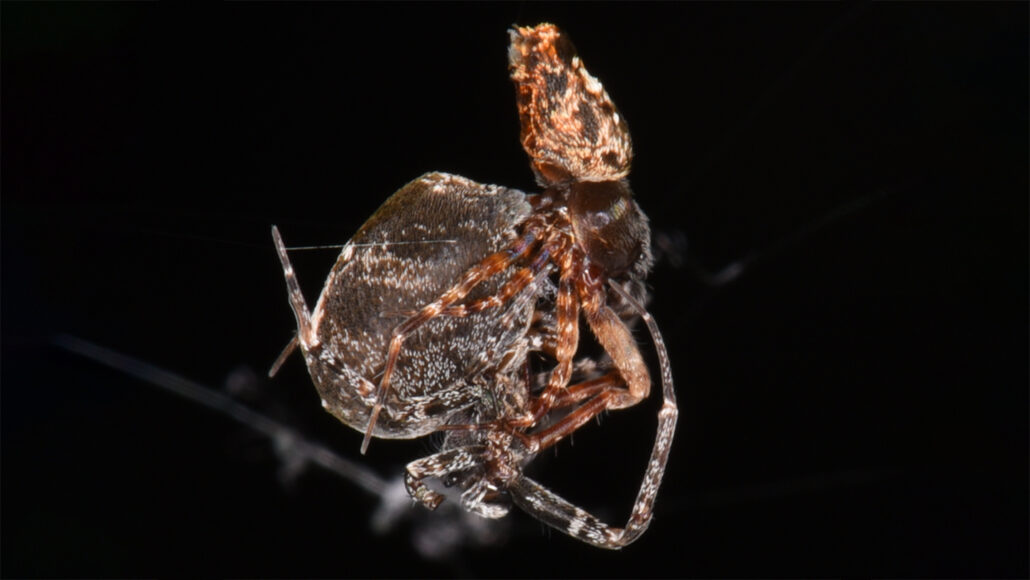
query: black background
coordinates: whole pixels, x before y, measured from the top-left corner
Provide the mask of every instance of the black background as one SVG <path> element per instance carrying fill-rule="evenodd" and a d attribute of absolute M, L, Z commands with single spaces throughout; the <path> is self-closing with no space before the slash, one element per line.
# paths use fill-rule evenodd
<path fill-rule="evenodd" d="M 6 4 L 2 5 L 2 277 L 3 575 L 484 576 L 642 575 L 647 576 L 1027 576 L 1027 4 L 745 5 L 224 5 L 189 11 L 161 5 Z M 506 72 L 507 27 L 545 21 L 563 26 L 631 124 L 636 154 L 631 183 L 658 236 L 676 249 L 655 267 L 652 307 L 672 357 L 683 412 L 653 525 L 640 541 L 619 553 L 590 549 L 515 512 L 506 544 L 461 550 L 440 562 L 419 557 L 407 527 L 379 537 L 368 526 L 375 499 L 316 468 L 282 486 L 270 446 L 224 417 L 50 344 L 54 335 L 68 332 L 217 388 L 250 369 L 260 377 L 295 329 L 268 229 L 275 222 L 292 245 L 343 243 L 393 190 L 426 171 L 438 170 L 533 191 Z M 538 461 L 535 477 L 616 524 L 625 521 L 653 436 L 655 401 L 610 415 Z M 361 436 L 324 414 L 298 357 L 272 382 L 253 379 L 282 420 L 356 459 Z M 375 441 L 362 461 L 387 477 L 432 450 L 432 442 Z M 310 302 L 336 256 L 330 251 L 294 252 L 294 262 Z M 741 278 L 717 288 L 703 284 L 694 265 L 713 271 L 755 254 Z"/>

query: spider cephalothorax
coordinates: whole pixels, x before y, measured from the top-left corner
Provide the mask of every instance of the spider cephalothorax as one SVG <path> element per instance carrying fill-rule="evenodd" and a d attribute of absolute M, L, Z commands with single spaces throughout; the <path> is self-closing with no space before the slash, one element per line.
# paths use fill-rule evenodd
<path fill-rule="evenodd" d="M 365 435 L 362 452 L 372 437 L 409 438 L 446 430 L 442 451 L 408 464 L 406 482 L 411 497 L 434 509 L 444 498 L 425 484 L 430 477 L 461 488 L 464 508 L 485 517 L 503 517 L 512 502 L 538 519 L 586 542 L 615 549 L 634 541 L 647 527 L 669 453 L 677 415 L 669 362 L 657 326 L 642 305 L 646 297 L 644 281 L 652 262 L 648 221 L 634 200 L 627 181 L 632 153 L 628 127 L 600 83 L 587 72 L 568 39 L 552 24 L 511 30 L 510 73 L 516 85 L 522 143 L 543 193 L 533 195 L 440 173 L 425 174 L 393 195 L 346 245 L 329 276 L 314 311 L 309 314 L 277 229 L 273 231 L 300 330 L 290 349 L 298 344 L 327 410 Z M 611 528 L 522 474 L 524 465 L 604 411 L 632 406 L 647 396 L 652 385 L 648 369 L 627 324 L 642 318 L 651 333 L 660 363 L 664 404 L 659 414 L 658 434 L 632 514 L 624 528 Z M 578 357 L 582 318 L 607 356 L 600 360 Z M 595 369 L 586 379 L 570 385 L 577 369 Z M 532 369 L 530 354 L 547 361 L 542 372 Z"/>

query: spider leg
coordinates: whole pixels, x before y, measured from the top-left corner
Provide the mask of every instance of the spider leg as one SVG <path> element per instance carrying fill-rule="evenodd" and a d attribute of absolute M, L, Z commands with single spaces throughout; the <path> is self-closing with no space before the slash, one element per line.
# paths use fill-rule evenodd
<path fill-rule="evenodd" d="M 553 408 L 558 409 L 566 408 L 591 398 L 613 387 L 624 388 L 625 383 L 617 371 L 611 371 L 597 378 L 568 386 L 554 401 Z"/>
<path fill-rule="evenodd" d="M 469 488 L 462 493 L 461 498 L 462 505 L 465 510 L 476 514 L 483 518 L 494 519 L 506 516 L 510 510 L 510 503 L 499 503 L 493 500 L 500 496 L 501 490 L 496 483 L 485 477 L 480 477 Z"/>
<path fill-rule="evenodd" d="M 430 510 L 435 510 L 444 499 L 443 495 L 430 489 L 425 485 L 424 480 L 430 477 L 441 477 L 451 473 L 468 469 L 481 464 L 481 456 L 484 450 L 482 446 L 461 447 L 437 453 L 412 462 L 406 466 L 405 475 L 405 486 L 410 496 Z"/>
<path fill-rule="evenodd" d="M 466 317 L 488 309 L 500 307 L 511 300 L 538 279 L 538 275 L 544 264 L 538 267 L 534 265 L 519 269 L 495 294 L 462 304 L 454 304 L 439 311 L 435 316 Z M 419 315 L 421 311 L 400 311 L 383 313 L 387 316 L 401 315 L 411 318 Z M 546 259 L 546 252 L 542 254 Z"/>
<path fill-rule="evenodd" d="M 529 419 L 521 420 L 502 419 L 472 424 L 448 424 L 440 427 L 440 431 L 478 431 L 497 430 L 506 431 L 518 438 L 535 453 L 552 446 L 581 427 L 591 419 L 611 407 L 611 403 L 625 390 L 625 383 L 615 370 L 601 377 L 569 386 L 556 397 L 548 410 L 562 409 L 576 405 L 582 401 L 588 402 L 574 409 L 558 421 L 544 429 L 527 435 L 518 428 Z"/>
<path fill-rule="evenodd" d="M 554 445 L 577 430 L 605 410 L 612 409 L 614 403 L 625 393 L 624 382 L 619 378 L 600 385 L 590 387 L 601 391 L 567 414 L 558 421 L 544 429 L 527 436 L 531 447 L 536 453 Z M 580 392 L 581 398 L 589 395 Z M 551 409 L 560 408 L 556 403 Z"/>
<path fill-rule="evenodd" d="M 268 372 L 268 377 L 273 379 L 286 360 L 294 351 L 299 345 L 297 336 L 294 336 L 283 349 L 274 362 Z"/>
<path fill-rule="evenodd" d="M 440 452 L 408 464 L 405 473 L 405 485 L 409 495 L 429 509 L 434 510 L 445 500 L 444 496 L 426 486 L 424 480 L 431 477 L 441 478 L 454 473 L 482 467 L 486 453 L 486 447 L 481 445 L 473 445 Z M 464 509 L 485 518 L 494 519 L 507 515 L 510 506 L 495 501 L 502 491 L 497 484 L 486 477 L 474 475 L 475 479 L 461 494 L 461 503 Z"/>
<path fill-rule="evenodd" d="M 554 346 L 555 367 L 551 372 L 548 383 L 544 390 L 533 402 L 528 417 L 508 419 L 510 425 L 530 426 L 536 423 L 554 407 L 554 401 L 566 388 L 571 378 L 574 367 L 574 357 L 579 343 L 579 330 L 578 326 L 580 307 L 576 294 L 575 281 L 575 270 L 571 265 L 570 251 L 562 266 L 555 306 L 556 314 L 557 337 Z"/>
<path fill-rule="evenodd" d="M 534 518 L 577 539 L 603 548 L 616 549 L 620 548 L 629 542 L 621 542 L 619 531 L 608 526 L 588 512 L 574 505 L 535 481 L 526 477 L 520 477 L 508 487 L 514 504 Z"/>
<path fill-rule="evenodd" d="M 570 263 L 570 259 L 566 258 L 559 285 L 556 301 L 558 335 L 555 341 L 554 357 L 558 363 L 550 373 L 548 383 L 543 392 L 534 399 L 528 412 L 521 416 L 505 417 L 484 423 L 468 425 L 464 424 L 454 424 L 443 426 L 443 430 L 474 430 L 501 429 L 510 432 L 527 444 L 531 444 L 535 439 L 522 433 L 519 429 L 533 426 L 544 416 L 554 408 L 556 399 L 564 394 L 572 375 L 575 365 L 574 355 L 578 346 L 579 336 L 578 332 L 579 304 L 576 299 L 575 272 Z M 594 395 L 599 388 L 579 395 L 565 406 Z"/>
<path fill-rule="evenodd" d="M 270 371 L 270 375 L 274 374 L 285 359 L 298 345 L 303 347 L 304 352 L 318 344 L 317 338 L 311 331 L 311 317 L 291 263 L 284 243 L 277 227 L 272 226 L 272 235 L 282 267 L 288 290 L 290 300 L 298 326 L 298 333 L 290 342 L 279 356 Z"/>
<path fill-rule="evenodd" d="M 663 410 L 669 409 L 676 411 L 677 407 L 670 362 L 663 338 L 653 317 L 636 299 L 618 284 L 610 283 L 612 289 L 622 296 L 634 311 L 644 322 L 651 336 L 654 348 L 659 360 L 659 366 L 662 382 Z M 675 413 L 672 420 L 675 421 Z"/>
<path fill-rule="evenodd" d="M 619 549 L 635 541 L 648 527 L 652 518 L 654 504 L 668 460 L 678 415 L 669 359 L 662 337 L 652 316 L 631 296 L 616 284 L 612 284 L 613 289 L 624 297 L 634 310 L 646 322 L 659 358 L 662 379 L 663 405 L 659 412 L 657 433 L 651 456 L 629 519 L 623 528 L 611 527 L 532 480 L 522 477 L 508 485 L 513 501 L 522 509 L 543 522 L 576 538 L 602 548 Z M 565 435 L 572 432 L 599 412 L 626 402 L 627 393 L 606 375 L 598 379 L 570 387 L 567 397 L 572 399 L 596 389 L 602 391 L 566 416 L 558 423 L 535 435 L 541 447 L 551 445 Z M 633 397 L 631 385 L 628 396 Z"/>
<path fill-rule="evenodd" d="M 619 549 L 635 541 L 648 527 L 652 518 L 655 499 L 664 475 L 673 437 L 678 412 L 674 402 L 667 399 L 660 412 L 657 434 L 652 453 L 630 516 L 623 528 L 611 527 L 530 479 L 523 477 L 512 483 L 508 489 L 515 504 L 535 518 L 576 538 L 602 548 Z M 606 402 L 602 395 L 590 401 Z"/>
<path fill-rule="evenodd" d="M 626 325 L 612 309 L 598 300 L 590 300 L 584 306 L 585 318 L 598 341 L 609 356 L 625 382 L 627 388 L 612 403 L 611 409 L 620 409 L 635 405 L 648 396 L 651 384 L 650 375 L 636 341 Z"/>
<path fill-rule="evenodd" d="M 574 357 L 579 344 L 579 326 L 580 306 L 577 293 L 577 281 L 581 271 L 575 266 L 576 256 L 563 245 L 558 245 L 552 253 L 562 259 L 555 309 L 556 330 L 554 339 L 545 341 L 545 345 L 554 350 L 550 352 L 556 360 L 556 365 L 551 371 L 546 387 L 533 401 L 528 413 L 521 417 L 508 417 L 499 422 L 509 427 L 531 427 L 557 406 L 565 407 L 595 395 L 616 384 L 625 384 L 623 379 L 603 381 L 604 386 L 597 384 L 578 388 L 573 398 L 558 405 L 557 399 L 568 396 L 568 385 L 575 367 Z M 620 389 L 610 392 L 619 393 L 618 398 L 613 394 L 607 395 L 608 399 L 622 401 L 627 390 Z M 642 368 L 645 380 L 649 381 L 646 366 L 637 351 L 637 357 Z M 599 409 L 578 424 L 573 430 L 597 414 Z M 559 438 L 563 437 L 572 430 L 563 433 Z M 626 336 L 632 339 L 626 329 Z M 622 376 L 622 369 L 617 368 Z M 574 417 L 571 421 L 579 420 Z"/>
<path fill-rule="evenodd" d="M 575 431 L 601 412 L 609 408 L 612 400 L 625 390 L 625 383 L 616 371 L 612 371 L 601 377 L 566 387 L 555 399 L 547 411 L 571 407 L 585 400 L 589 401 L 578 407 L 547 428 L 532 434 L 526 434 L 519 428 L 533 425 L 529 418 L 501 419 L 473 424 L 450 424 L 441 426 L 441 431 L 476 431 L 497 430 L 506 431 L 518 438 L 535 453 L 552 446 Z"/>
<path fill-rule="evenodd" d="M 630 516 L 623 529 L 609 526 L 584 510 L 574 505 L 530 479 L 523 477 L 510 484 L 508 489 L 515 504 L 535 518 L 576 538 L 602 548 L 619 549 L 635 541 L 648 527 L 652 518 L 655 499 L 663 478 L 670 451 L 678 412 L 674 402 L 667 399 L 660 412 L 657 434 L 652 453 Z M 610 397 L 603 396 L 615 391 L 606 391 L 570 415 L 579 415 L 585 421 L 606 407 Z M 568 424 L 567 431 L 573 431 L 580 425 Z M 586 412 L 578 413 L 581 408 Z"/>

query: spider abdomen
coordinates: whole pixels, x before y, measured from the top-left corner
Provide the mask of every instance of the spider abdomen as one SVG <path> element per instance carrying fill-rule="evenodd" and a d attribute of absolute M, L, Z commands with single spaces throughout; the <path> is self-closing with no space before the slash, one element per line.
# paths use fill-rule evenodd
<path fill-rule="evenodd" d="M 388 348 L 395 329 L 409 316 L 440 296 L 485 256 L 509 246 L 517 234 L 516 227 L 531 211 L 522 192 L 504 187 L 483 185 L 458 176 L 432 172 L 413 181 L 393 195 L 355 235 L 341 253 L 312 314 L 313 332 L 318 338 L 320 352 L 307 355 L 309 371 L 328 411 L 359 432 L 366 429 L 375 399 L 374 388 L 385 365 Z M 373 432 L 377 438 L 415 438 L 434 431 L 456 411 L 477 403 L 475 382 L 483 371 L 496 368 L 497 362 L 524 335 L 533 304 L 526 301 L 514 301 L 464 317 L 437 316 L 415 331 L 400 351 L 393 382 Z M 509 268 L 474 288 L 469 300 L 492 295 L 506 282 L 515 268 Z"/>

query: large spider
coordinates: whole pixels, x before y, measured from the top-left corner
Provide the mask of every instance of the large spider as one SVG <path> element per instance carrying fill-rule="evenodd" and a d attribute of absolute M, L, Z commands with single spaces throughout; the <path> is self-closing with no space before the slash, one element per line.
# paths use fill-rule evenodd
<path fill-rule="evenodd" d="M 649 227 L 626 182 L 632 153 L 628 127 L 599 82 L 587 72 L 569 40 L 552 24 L 511 30 L 510 71 L 517 90 L 522 142 L 543 192 L 534 196 L 441 173 L 426 174 L 395 193 L 344 247 L 310 315 L 277 230 L 272 228 L 300 330 L 283 355 L 299 345 L 325 408 L 345 423 L 364 432 L 363 454 L 371 438 L 414 438 L 439 430 L 447 431 L 441 452 L 408 464 L 406 482 L 410 495 L 432 510 L 444 499 L 425 484 L 428 477 L 461 487 L 463 507 L 485 517 L 505 516 L 512 502 L 540 520 L 572 536 L 603 548 L 620 548 L 635 540 L 648 526 L 669 453 L 677 415 L 669 361 L 656 324 L 642 305 L 647 294 L 643 281 L 652 264 Z M 612 528 L 522 474 L 525 464 L 605 410 L 630 407 L 649 395 L 650 374 L 626 322 L 644 319 L 659 356 L 664 396 L 655 444 L 631 515 L 624 528 Z M 610 360 L 576 359 L 581 316 Z M 540 376 L 530 372 L 529 353 L 541 353 L 551 362 Z M 577 366 L 602 369 L 587 380 L 570 384 Z"/>

